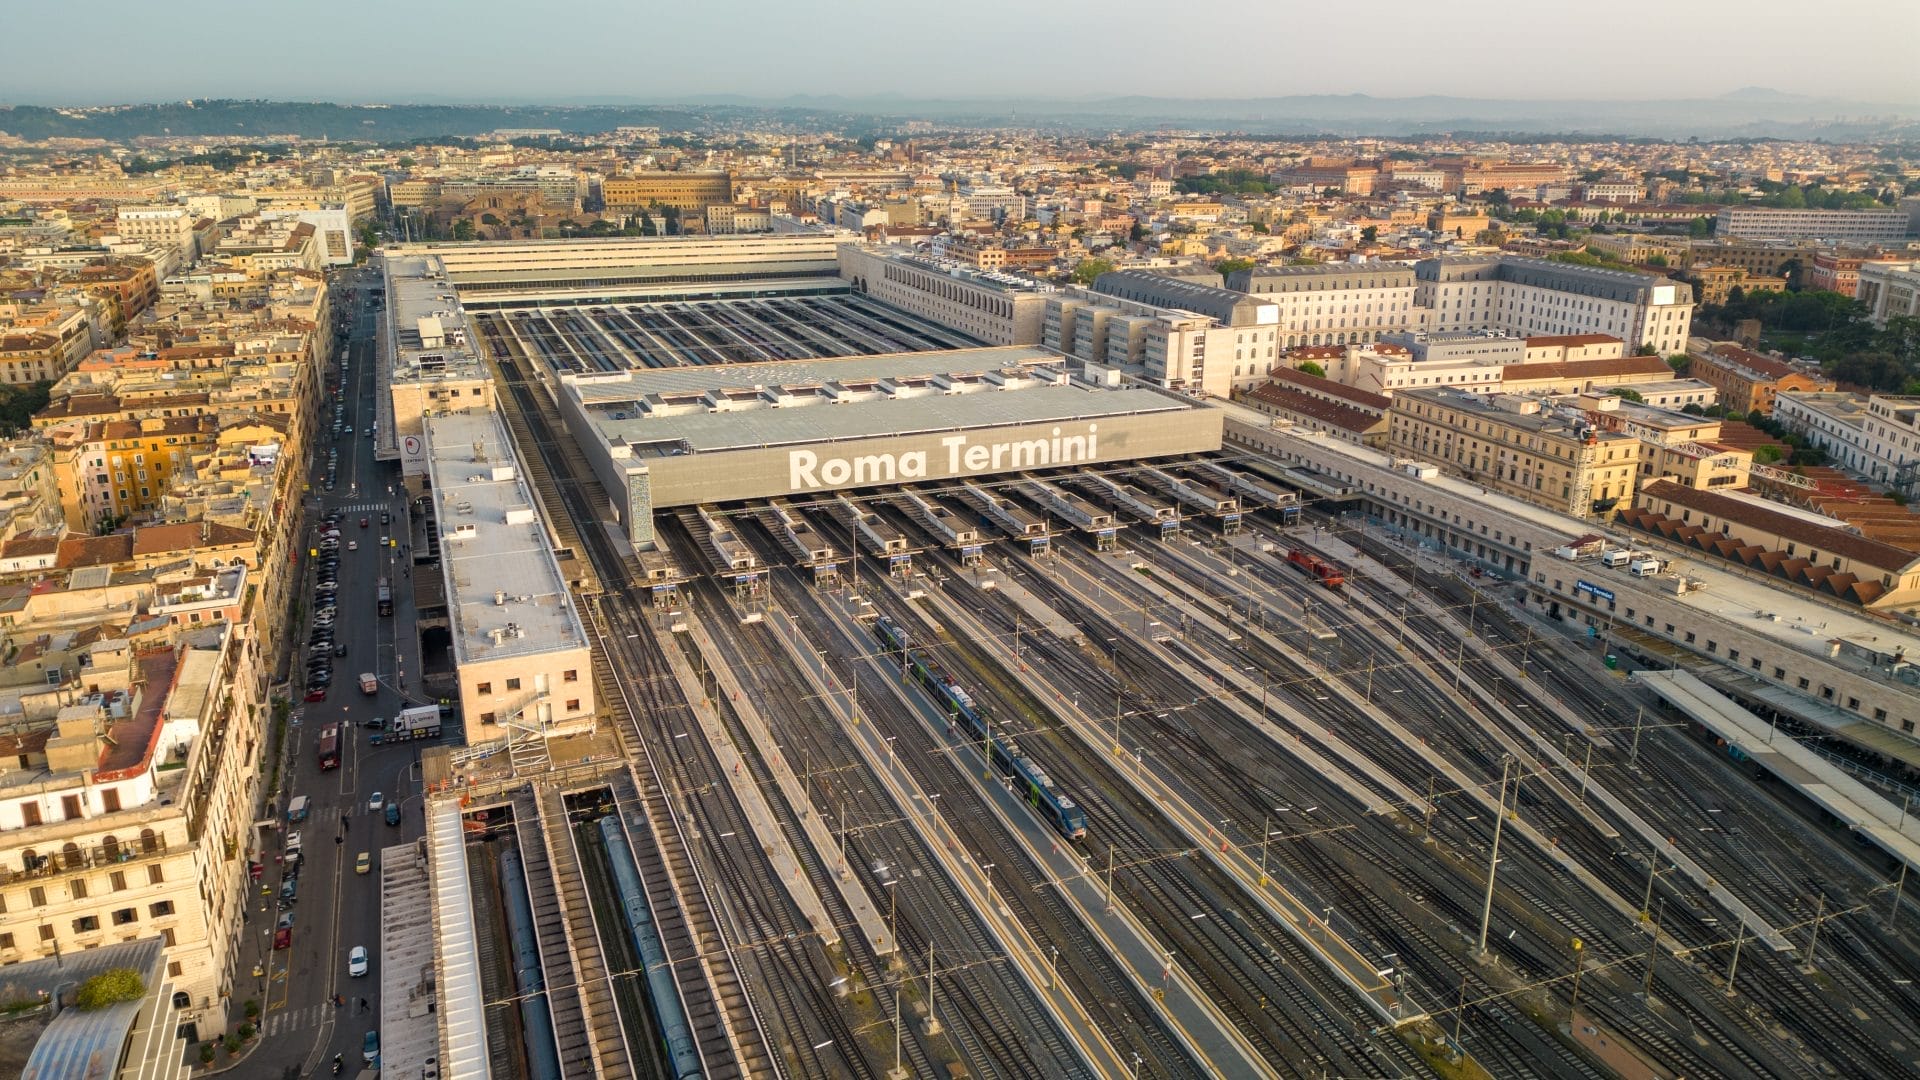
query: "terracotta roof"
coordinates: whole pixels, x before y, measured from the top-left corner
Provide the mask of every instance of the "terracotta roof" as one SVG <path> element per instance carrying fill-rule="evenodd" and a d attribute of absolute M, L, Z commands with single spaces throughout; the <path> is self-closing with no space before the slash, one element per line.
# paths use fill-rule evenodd
<path fill-rule="evenodd" d="M 11 734 L 0 735 L 0 757 L 12 758 L 23 755 L 44 753 L 45 745 L 54 732 L 52 726 L 38 730 Z"/>
<path fill-rule="evenodd" d="M 131 554 L 137 557 L 223 546 L 253 543 L 253 534 L 249 531 L 215 523 L 188 522 L 139 528 L 132 535 Z"/>
<path fill-rule="evenodd" d="M 1641 496 L 1648 500 L 1659 500 L 1739 525 L 1747 525 L 1823 553 L 1832 553 L 1881 570 L 1898 571 L 1920 560 L 1920 554 L 1849 532 L 1838 521 L 1831 525 L 1821 525 L 1797 516 L 1754 505 L 1747 501 L 1686 487 L 1664 479 L 1641 488 Z"/>
<path fill-rule="evenodd" d="M 19 558 L 56 553 L 60 540 L 60 536 L 22 536 L 13 538 L 0 547 L 0 558 Z"/>
<path fill-rule="evenodd" d="M 1391 405 L 1390 398 L 1341 383 L 1337 381 L 1288 368 L 1275 368 L 1269 375 L 1276 382 L 1287 383 L 1304 390 L 1340 398 L 1364 409 L 1369 409 L 1377 413 L 1384 413 Z"/>
<path fill-rule="evenodd" d="M 1796 369 L 1784 362 L 1735 345 L 1722 344 L 1715 347 L 1708 358 L 1709 362 L 1719 361 L 1718 366 L 1744 368 L 1765 378 L 1776 379 L 1795 373 Z"/>
<path fill-rule="evenodd" d="M 107 536 L 91 537 L 69 537 L 60 542 L 55 565 L 61 569 L 72 569 L 89 566 L 108 565 L 128 561 L 132 556 L 133 538 L 131 533 L 121 533 Z"/>
<path fill-rule="evenodd" d="M 1636 355 L 1616 358 L 1506 365 L 1500 369 L 1503 383 L 1569 379 L 1588 379 L 1609 377 L 1664 374 L 1671 377 L 1672 369 L 1664 359 L 1656 356 Z"/>
<path fill-rule="evenodd" d="M 1382 426 L 1385 422 L 1381 414 L 1347 406 L 1293 390 L 1269 385 L 1261 387 L 1251 392 L 1251 396 L 1278 411 L 1296 414 L 1360 435 Z"/>

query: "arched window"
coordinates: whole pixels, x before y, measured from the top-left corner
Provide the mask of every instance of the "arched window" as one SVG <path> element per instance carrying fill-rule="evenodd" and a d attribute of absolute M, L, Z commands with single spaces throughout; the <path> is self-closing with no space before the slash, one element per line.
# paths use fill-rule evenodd
<path fill-rule="evenodd" d="M 120 856 L 119 850 L 120 846 L 116 836 L 108 835 L 102 839 L 102 848 L 106 858 L 110 861 L 118 861 Z"/>
<path fill-rule="evenodd" d="M 72 869 L 81 867 L 84 863 L 83 855 L 78 845 L 72 842 L 68 842 L 62 847 L 61 860 L 63 868 Z"/>
<path fill-rule="evenodd" d="M 143 853 L 151 854 L 158 850 L 158 836 L 151 828 L 142 830 L 140 836 L 140 846 Z"/>

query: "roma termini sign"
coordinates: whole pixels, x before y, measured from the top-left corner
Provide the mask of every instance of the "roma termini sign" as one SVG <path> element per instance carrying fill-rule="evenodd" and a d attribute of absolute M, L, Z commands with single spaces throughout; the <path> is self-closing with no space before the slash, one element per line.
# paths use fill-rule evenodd
<path fill-rule="evenodd" d="M 812 449 L 788 450 L 789 488 L 794 492 L 938 478 L 949 478 L 1087 463 L 1099 460 L 1099 423 L 1089 423 L 1073 434 L 1056 425 L 1046 437 L 978 443 L 965 433 L 939 438 L 938 449 L 844 456 L 824 456 Z"/>

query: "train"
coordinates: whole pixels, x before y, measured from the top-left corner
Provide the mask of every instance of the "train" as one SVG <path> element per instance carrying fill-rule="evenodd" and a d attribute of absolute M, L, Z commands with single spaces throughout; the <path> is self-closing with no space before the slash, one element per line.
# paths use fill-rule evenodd
<path fill-rule="evenodd" d="M 557 1055 L 556 1037 L 545 991 L 543 966 L 541 962 L 523 862 L 518 849 L 510 845 L 503 847 L 500 858 L 500 883 L 516 990 L 519 1000 L 530 1080 L 559 1080 L 562 1075 Z"/>
<path fill-rule="evenodd" d="M 1021 753 L 1016 744 L 992 733 L 990 722 L 969 694 L 920 651 L 909 647 L 904 631 L 887 616 L 875 620 L 873 633 L 890 654 L 898 654 L 903 673 L 910 675 L 948 715 L 951 722 L 962 726 L 971 740 L 986 744 L 989 758 L 1000 774 L 1019 784 L 1024 800 L 1049 826 L 1067 838 L 1077 840 L 1086 836 L 1085 812 L 1068 795 L 1058 789 L 1039 766 Z"/>
<path fill-rule="evenodd" d="M 1295 548 L 1288 551 L 1287 562 L 1318 580 L 1325 587 L 1331 589 L 1338 588 L 1344 585 L 1345 581 L 1344 575 L 1338 566 L 1302 549 Z"/>
<path fill-rule="evenodd" d="M 631 939 L 645 973 L 651 1010 L 673 1076 L 677 1080 L 698 1080 L 702 1075 L 702 1063 L 679 992 L 654 922 L 652 912 L 629 844 L 617 814 L 602 817 L 597 826 L 607 855 Z"/>

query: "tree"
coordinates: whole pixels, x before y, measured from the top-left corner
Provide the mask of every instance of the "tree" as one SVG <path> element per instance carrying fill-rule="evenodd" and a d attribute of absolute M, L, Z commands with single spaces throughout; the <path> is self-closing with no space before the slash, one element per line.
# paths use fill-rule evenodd
<path fill-rule="evenodd" d="M 451 237 L 456 241 L 470 241 L 475 239 L 476 233 L 474 223 L 469 219 L 462 218 L 454 223 Z"/>
<path fill-rule="evenodd" d="M 145 995 L 146 985 L 138 970 L 130 968 L 112 968 L 81 982 L 75 996 L 75 1004 L 81 1011 L 94 1011 L 125 1002 L 137 1001 Z"/>
<path fill-rule="evenodd" d="M 413 157 L 409 156 L 401 156 L 397 162 L 397 167 L 401 169 L 411 169 L 415 167 L 417 163 Z"/>
<path fill-rule="evenodd" d="M 1703 216 L 1692 219 L 1688 226 L 1688 234 L 1690 238 L 1699 239 L 1705 239 L 1712 235 L 1715 222 L 1713 218 Z"/>
<path fill-rule="evenodd" d="M 1766 444 L 1755 448 L 1753 452 L 1753 463 L 1763 465 L 1771 465 L 1780 461 L 1784 455 L 1780 446 L 1770 444 Z"/>
<path fill-rule="evenodd" d="M 1076 284 L 1091 285 L 1102 274 L 1113 271 L 1116 267 L 1112 260 L 1090 257 L 1081 260 L 1073 269 L 1071 277 Z"/>
<path fill-rule="evenodd" d="M 1646 259 L 1647 265 L 1659 267 L 1668 267 L 1669 263 L 1665 255 L 1658 253 L 1654 253 Z"/>
<path fill-rule="evenodd" d="M 1634 355 L 1657 356 L 1658 352 L 1657 348 L 1650 343 L 1643 343 L 1636 348 Z"/>
<path fill-rule="evenodd" d="M 1644 404 L 1644 396 L 1636 390 L 1621 388 L 1617 388 L 1609 391 L 1611 395 L 1633 403 Z"/>
<path fill-rule="evenodd" d="M 1233 273 L 1243 270 L 1252 269 L 1256 264 L 1254 260 L 1246 258 L 1226 258 L 1213 263 L 1212 269 L 1222 277 L 1223 285 L 1228 277 Z"/>
<path fill-rule="evenodd" d="M 1688 403 L 1683 405 L 1680 411 L 1685 414 L 1695 416 L 1702 416 L 1706 415 L 1706 409 L 1697 403 Z"/>
<path fill-rule="evenodd" d="M 1325 368 L 1313 361 L 1304 361 L 1296 365 L 1296 370 L 1309 375 L 1324 378 L 1326 374 Z"/>
<path fill-rule="evenodd" d="M 1378 227 L 1373 225 L 1368 225 L 1361 230 L 1360 237 L 1361 242 L 1366 245 L 1372 245 L 1377 242 L 1378 234 Z"/>
<path fill-rule="evenodd" d="M 1675 373 L 1676 377 L 1685 377 L 1690 369 L 1693 358 L 1689 354 L 1680 353 L 1667 356 L 1667 362 Z"/>
<path fill-rule="evenodd" d="M 1148 229 L 1144 223 L 1137 221 L 1131 226 L 1129 233 L 1129 237 L 1131 241 L 1136 243 L 1145 241 L 1148 236 Z"/>

